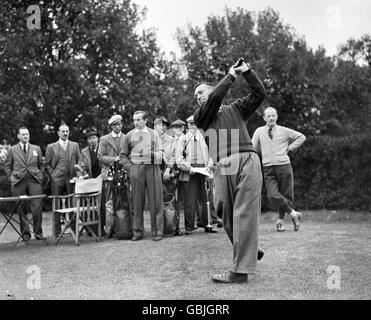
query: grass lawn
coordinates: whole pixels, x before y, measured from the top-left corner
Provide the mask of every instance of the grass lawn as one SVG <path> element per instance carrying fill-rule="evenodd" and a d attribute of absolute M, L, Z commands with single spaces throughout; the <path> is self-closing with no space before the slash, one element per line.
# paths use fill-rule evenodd
<path fill-rule="evenodd" d="M 371 299 L 371 213 L 314 211 L 304 213 L 302 226 L 299 232 L 294 232 L 290 218 L 286 218 L 286 233 L 277 233 L 275 229 L 276 214 L 268 212 L 262 216 L 260 228 L 260 247 L 264 249 L 266 254 L 258 266 L 256 274 L 249 278 L 248 284 L 226 285 L 215 284 L 210 281 L 213 273 L 228 270 L 232 257 L 232 247 L 223 229 L 219 229 L 219 234 L 208 234 L 199 229 L 192 235 L 188 236 L 167 238 L 155 243 L 148 232 L 149 228 L 148 212 L 146 215 L 146 238 L 139 242 L 108 240 L 98 243 L 88 238 L 84 238 L 80 247 L 76 247 L 69 236 L 65 237 L 60 244 L 47 246 L 41 241 L 33 241 L 28 245 L 21 243 L 15 244 L 16 237 L 15 232 L 8 228 L 0 238 L 0 299 L 7 299 L 8 294 L 15 299 L 197 299 L 231 299 Z M 39 266 L 41 273 L 41 288 L 32 290 L 27 288 L 27 280 L 30 275 L 26 270 L 33 265 Z M 340 267 L 340 289 L 329 289 L 327 285 L 329 276 L 327 270 L 330 265 Z M 44 231 L 46 235 L 50 234 L 50 218 L 44 213 Z M 4 221 L 0 220 L 0 228 Z"/>

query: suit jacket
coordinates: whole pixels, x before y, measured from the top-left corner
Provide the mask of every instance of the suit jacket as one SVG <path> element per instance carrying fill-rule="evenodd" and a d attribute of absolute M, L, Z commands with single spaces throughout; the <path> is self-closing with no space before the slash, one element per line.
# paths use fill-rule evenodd
<path fill-rule="evenodd" d="M 102 176 L 105 181 L 107 178 L 107 173 L 112 165 L 114 165 L 114 158 L 120 155 L 120 153 L 123 149 L 125 137 L 125 133 L 121 133 L 118 150 L 111 131 L 111 133 L 101 137 L 98 150 L 98 159 L 102 168 Z"/>
<path fill-rule="evenodd" d="M 58 184 L 63 184 L 65 180 L 58 176 L 57 170 L 55 170 L 57 165 L 60 158 L 59 150 L 60 144 L 59 146 L 59 141 L 48 145 L 46 151 L 45 159 L 46 165 L 46 169 L 52 180 L 53 181 Z M 79 163 L 80 154 L 80 150 L 77 142 L 68 141 L 68 145 L 67 145 L 69 157 L 69 161 L 68 174 L 71 178 L 75 176 L 75 171 L 74 166 Z"/>
<path fill-rule="evenodd" d="M 28 172 L 36 181 L 42 185 L 45 166 L 43 161 L 43 157 L 42 152 L 39 146 L 31 144 L 28 144 L 28 151 L 26 155 L 24 153 L 19 143 L 11 147 L 8 152 L 5 164 L 5 171 L 7 175 L 10 179 L 12 187 L 22 181 L 25 177 Z"/>
<path fill-rule="evenodd" d="M 80 159 L 80 166 L 84 169 L 85 169 L 91 179 L 93 177 L 92 170 L 92 163 L 90 153 L 89 146 L 88 146 L 83 149 L 82 148 Z M 99 143 L 97 147 L 99 151 Z M 97 159 L 98 157 L 98 152 L 97 154 Z M 99 159 L 98 160 L 99 162 Z"/>
<path fill-rule="evenodd" d="M 192 152 L 191 148 L 193 144 L 189 142 L 195 137 L 189 132 L 182 136 L 179 140 L 175 147 L 175 160 L 177 165 L 180 170 L 179 181 L 190 181 L 190 171 L 192 167 L 191 162 L 191 156 Z M 196 134 L 197 141 L 200 145 L 202 154 L 197 155 L 202 158 L 205 165 L 211 167 L 213 162 L 211 158 L 209 157 L 208 148 L 204 138 L 198 130 Z"/>

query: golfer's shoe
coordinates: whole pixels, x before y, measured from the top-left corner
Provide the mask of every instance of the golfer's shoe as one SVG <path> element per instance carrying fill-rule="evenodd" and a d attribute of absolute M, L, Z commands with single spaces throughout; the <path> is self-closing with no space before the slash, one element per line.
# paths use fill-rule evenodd
<path fill-rule="evenodd" d="M 295 217 L 292 218 L 292 219 L 294 226 L 294 231 L 298 231 L 300 227 L 300 221 L 302 217 L 302 213 L 298 212 L 297 211 Z"/>
<path fill-rule="evenodd" d="M 248 275 L 246 274 L 235 273 L 230 271 L 229 271 L 228 272 L 220 274 L 214 274 L 212 277 L 212 281 L 218 283 L 226 283 L 224 284 L 233 283 L 247 283 L 248 279 Z"/>
<path fill-rule="evenodd" d="M 277 232 L 285 232 L 286 230 L 284 226 L 285 225 L 281 223 L 277 223 L 276 228 L 277 226 Z"/>
<path fill-rule="evenodd" d="M 264 254 L 264 251 L 262 249 L 258 249 L 257 260 L 259 260 L 259 261 L 263 258 Z"/>

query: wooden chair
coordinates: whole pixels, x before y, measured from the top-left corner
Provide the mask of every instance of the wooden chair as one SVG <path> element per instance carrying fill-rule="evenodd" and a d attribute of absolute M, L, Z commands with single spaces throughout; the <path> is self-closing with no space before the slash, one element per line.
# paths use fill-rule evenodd
<path fill-rule="evenodd" d="M 53 239 L 56 245 L 68 229 L 69 229 L 76 245 L 80 245 L 80 236 L 84 229 L 88 232 L 100 243 L 102 237 L 101 232 L 101 227 L 100 210 L 102 190 L 102 178 L 101 174 L 98 178 L 75 180 L 75 192 L 76 193 L 62 196 L 50 196 L 53 200 L 52 205 L 52 219 Z M 55 241 L 55 218 L 57 212 L 65 224 L 58 238 Z M 92 226 L 93 225 L 98 225 L 97 234 Z"/>

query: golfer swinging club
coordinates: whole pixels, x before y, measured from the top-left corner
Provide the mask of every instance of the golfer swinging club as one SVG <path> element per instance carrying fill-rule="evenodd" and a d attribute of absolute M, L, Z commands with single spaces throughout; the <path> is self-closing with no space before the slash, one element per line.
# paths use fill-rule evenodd
<path fill-rule="evenodd" d="M 261 81 L 256 74 L 244 60 L 240 59 L 235 65 L 231 67 L 228 74 L 215 86 L 208 83 L 201 83 L 196 86 L 194 94 L 199 106 L 195 111 L 194 118 L 197 127 L 203 130 L 209 147 L 210 156 L 217 165 L 214 178 L 215 182 L 216 210 L 222 212 L 224 229 L 233 245 L 233 263 L 228 272 L 213 275 L 212 280 L 219 283 L 247 283 L 248 275 L 254 273 L 257 265 L 257 259 L 261 259 L 264 253 L 258 250 L 258 227 L 261 210 L 261 200 L 262 178 L 260 160 L 254 148 L 246 126 L 246 121 L 262 103 L 265 97 L 265 90 Z M 227 105 L 222 105 L 222 101 L 232 84 L 239 75 L 243 77 L 251 90 L 250 94 Z"/>

